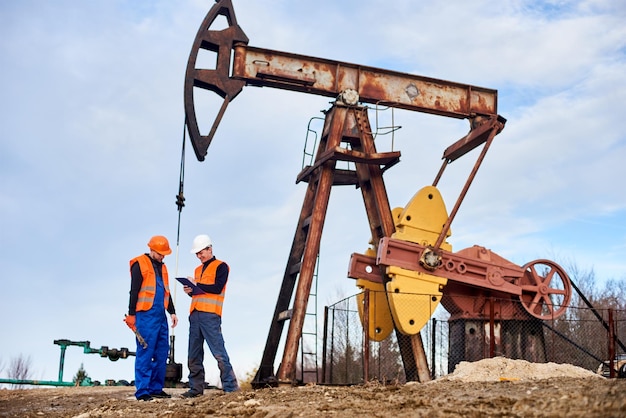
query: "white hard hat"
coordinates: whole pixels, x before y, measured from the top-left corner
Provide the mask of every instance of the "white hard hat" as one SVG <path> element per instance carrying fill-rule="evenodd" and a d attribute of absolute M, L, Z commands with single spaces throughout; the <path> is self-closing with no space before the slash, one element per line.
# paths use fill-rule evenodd
<path fill-rule="evenodd" d="M 212 242 L 209 236 L 202 234 L 204 235 L 199 235 L 194 238 L 191 251 L 192 254 L 196 254 L 206 248 L 212 246 Z"/>

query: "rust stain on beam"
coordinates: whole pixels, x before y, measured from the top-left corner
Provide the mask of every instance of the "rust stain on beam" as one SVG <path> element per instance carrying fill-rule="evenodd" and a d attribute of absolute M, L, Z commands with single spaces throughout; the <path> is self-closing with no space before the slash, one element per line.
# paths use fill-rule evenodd
<path fill-rule="evenodd" d="M 399 108 L 457 118 L 467 118 L 477 115 L 497 115 L 497 90 L 404 73 L 301 55 L 252 47 L 243 44 L 235 45 L 233 72 L 232 77 L 244 81 L 249 85 L 266 86 L 333 97 L 348 89 L 357 91 L 361 102 L 370 103 L 387 103 Z"/>

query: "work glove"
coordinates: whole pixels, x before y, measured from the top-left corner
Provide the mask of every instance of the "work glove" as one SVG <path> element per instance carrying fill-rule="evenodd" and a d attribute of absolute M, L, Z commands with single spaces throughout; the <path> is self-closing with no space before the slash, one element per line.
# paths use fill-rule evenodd
<path fill-rule="evenodd" d="M 135 331 L 136 329 L 136 319 L 135 315 L 125 315 L 124 321 L 131 330 Z"/>

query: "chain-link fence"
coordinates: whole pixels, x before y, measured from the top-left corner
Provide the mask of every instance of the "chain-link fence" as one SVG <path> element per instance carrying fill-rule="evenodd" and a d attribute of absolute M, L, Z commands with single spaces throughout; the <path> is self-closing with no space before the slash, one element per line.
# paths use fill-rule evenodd
<path fill-rule="evenodd" d="M 398 321 L 391 313 L 370 312 L 364 300 L 374 297 L 372 290 L 342 300 L 326 308 L 319 383 L 334 384 L 361 384 L 366 381 L 404 383 L 408 380 L 424 380 L 424 376 L 416 374 L 415 368 L 423 370 L 427 363 L 428 378 L 435 378 L 452 372 L 460 361 L 474 361 L 499 356 L 539 363 L 567 363 L 612 377 L 626 377 L 626 311 L 622 310 L 570 307 L 557 318 L 542 314 L 540 318 L 519 313 L 525 311 L 518 300 L 477 297 L 470 301 L 476 305 L 491 305 L 481 310 L 488 315 L 474 315 L 470 312 L 458 312 L 450 314 L 440 307 L 416 307 L 423 320 L 426 310 L 425 324 L 420 333 L 410 336 L 394 330 L 382 338 L 378 335 L 371 336 L 371 321 L 383 322 L 386 314 Z M 434 300 L 429 296 L 419 295 L 415 300 Z M 547 311 L 562 312 L 557 306 Z M 394 309 L 413 309 L 396 305 Z M 412 298 L 406 297 L 403 303 L 409 303 Z M 613 374 L 609 366 L 613 360 Z"/>

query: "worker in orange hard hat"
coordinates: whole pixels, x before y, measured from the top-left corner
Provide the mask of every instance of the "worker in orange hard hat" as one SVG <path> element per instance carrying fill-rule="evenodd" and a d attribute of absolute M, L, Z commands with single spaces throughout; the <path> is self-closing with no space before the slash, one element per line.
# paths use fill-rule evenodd
<path fill-rule="evenodd" d="M 152 237 L 148 243 L 148 247 L 152 250 L 163 256 L 171 254 L 171 250 L 167 238 L 163 236 L 158 235 Z"/>
<path fill-rule="evenodd" d="M 129 308 L 125 321 L 132 330 L 138 332 L 145 341 L 145 346 L 137 340 L 137 345 L 135 363 L 135 395 L 138 400 L 147 401 L 157 398 L 167 398 L 172 397 L 162 390 L 165 382 L 166 367 L 169 350 L 169 330 L 166 311 L 170 314 L 173 328 L 177 325 L 178 321 L 169 288 L 168 274 L 166 266 L 163 262 L 165 256 L 171 254 L 169 243 L 166 237 L 158 235 L 153 237 L 148 241 L 149 252 L 134 258 L 130 261 L 131 282 Z"/>

